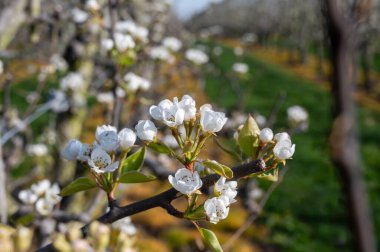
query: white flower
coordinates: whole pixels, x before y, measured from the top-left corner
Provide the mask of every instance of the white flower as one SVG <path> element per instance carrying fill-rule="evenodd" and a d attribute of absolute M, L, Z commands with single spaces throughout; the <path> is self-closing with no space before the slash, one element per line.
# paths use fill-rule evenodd
<path fill-rule="evenodd" d="M 133 39 L 130 35 L 126 35 L 121 33 L 116 32 L 114 35 L 115 44 L 116 48 L 119 52 L 123 52 L 127 50 L 128 49 L 132 49 L 135 47 L 135 43 Z"/>
<path fill-rule="evenodd" d="M 98 126 L 96 130 L 95 137 L 98 142 L 100 139 L 100 135 L 105 132 L 108 131 L 112 131 L 116 133 L 117 133 L 117 131 L 116 127 L 109 125 L 101 125 L 103 126 Z"/>
<path fill-rule="evenodd" d="M 82 144 L 80 141 L 73 139 L 74 140 L 70 140 L 70 141 L 66 146 L 61 153 L 62 157 L 68 160 L 72 161 L 77 159 L 79 155 L 80 151 L 81 153 Z"/>
<path fill-rule="evenodd" d="M 176 127 L 182 124 L 184 120 L 185 116 L 185 111 L 179 106 L 178 99 L 179 98 L 175 97 L 173 102 L 167 99 L 164 100 L 159 103 L 158 106 L 154 105 L 151 106 L 149 110 L 151 116 L 155 119 L 161 121 L 165 124 L 170 127 Z"/>
<path fill-rule="evenodd" d="M 163 40 L 162 44 L 167 48 L 172 51 L 176 52 L 180 50 L 182 46 L 182 42 L 177 38 L 173 37 L 167 37 Z"/>
<path fill-rule="evenodd" d="M 280 160 L 284 160 L 288 159 L 292 157 L 295 151 L 295 144 L 292 144 L 291 140 L 285 139 L 276 143 L 275 147 L 273 148 L 273 152 L 276 158 Z"/>
<path fill-rule="evenodd" d="M 38 197 L 32 190 L 21 190 L 18 195 L 19 199 L 25 204 L 33 204 L 37 201 Z"/>
<path fill-rule="evenodd" d="M 124 77 L 124 81 L 127 82 L 127 89 L 134 92 L 138 90 L 138 89 L 147 90 L 151 85 L 151 83 L 146 79 L 135 74 L 131 72 L 128 72 Z"/>
<path fill-rule="evenodd" d="M 287 116 L 289 121 L 297 124 L 308 120 L 308 114 L 306 110 L 302 107 L 297 105 L 296 106 L 292 106 L 287 109 Z"/>
<path fill-rule="evenodd" d="M 278 142 L 280 142 L 284 140 L 289 140 L 290 142 L 290 137 L 288 133 L 284 132 L 280 133 L 275 134 L 274 139 Z"/>
<path fill-rule="evenodd" d="M 87 0 L 85 5 L 86 9 L 90 10 L 94 10 L 96 11 L 100 9 L 100 6 L 98 2 L 96 1 L 98 0 Z"/>
<path fill-rule="evenodd" d="M 137 230 L 133 223 L 132 222 L 130 216 L 123 218 L 112 223 L 112 227 L 119 230 L 124 233 L 130 236 L 132 236 L 136 234 Z"/>
<path fill-rule="evenodd" d="M 103 92 L 98 94 L 97 94 L 96 98 L 99 103 L 102 103 L 112 105 L 114 101 L 114 96 L 112 92 Z"/>
<path fill-rule="evenodd" d="M 45 199 L 53 205 L 58 203 L 59 201 L 60 203 L 61 197 L 59 196 L 60 190 L 60 189 L 57 183 L 54 183 L 50 188 L 49 187 L 45 193 Z"/>
<path fill-rule="evenodd" d="M 153 141 L 157 134 L 157 129 L 152 121 L 148 120 L 139 120 L 138 124 L 135 127 L 137 136 L 142 140 L 145 141 Z"/>
<path fill-rule="evenodd" d="M 65 91 L 66 90 L 70 90 L 74 91 L 80 89 L 84 84 L 85 83 L 83 77 L 80 73 L 73 72 L 69 72 L 60 82 L 60 88 Z"/>
<path fill-rule="evenodd" d="M 200 123 L 202 127 L 203 130 L 210 133 L 214 133 L 220 131 L 224 125 L 227 121 L 227 119 L 224 113 L 222 112 L 217 112 L 213 111 L 211 105 L 207 104 L 205 104 L 200 108 L 201 114 Z"/>
<path fill-rule="evenodd" d="M 122 33 L 128 33 L 135 38 L 140 41 L 144 43 L 148 41 L 148 36 L 149 32 L 148 29 L 142 26 L 137 25 L 136 23 L 130 20 L 125 20 L 127 21 L 120 21 L 115 24 L 115 30 Z"/>
<path fill-rule="evenodd" d="M 232 181 L 226 182 L 226 178 L 221 176 L 215 185 L 215 190 L 220 193 L 221 193 L 221 196 L 225 196 L 228 198 L 229 202 L 229 204 L 236 202 L 235 198 L 237 195 L 237 181 Z"/>
<path fill-rule="evenodd" d="M 42 215 L 47 215 L 51 213 L 53 209 L 54 205 L 50 201 L 45 198 L 40 198 L 36 203 L 35 207 L 36 207 L 37 212 Z"/>
<path fill-rule="evenodd" d="M 68 67 L 67 63 L 64 58 L 63 58 L 58 54 L 53 54 L 50 59 L 50 62 L 55 68 L 56 69 L 60 71 L 66 71 Z"/>
<path fill-rule="evenodd" d="M 37 144 L 32 144 L 27 146 L 26 150 L 28 154 L 29 155 L 33 156 L 40 157 L 47 155 L 48 151 L 48 149 L 46 145 L 41 143 Z"/>
<path fill-rule="evenodd" d="M 134 145 L 134 144 L 136 140 L 136 135 L 133 130 L 132 130 L 128 128 L 125 128 L 121 130 L 118 135 L 120 143 L 120 145 L 121 149 L 126 150 Z"/>
<path fill-rule="evenodd" d="M 119 146 L 119 138 L 116 132 L 111 130 L 112 131 L 105 131 L 99 135 L 98 142 L 101 148 L 107 152 L 110 153 L 116 151 L 116 150 Z"/>
<path fill-rule="evenodd" d="M 247 64 L 239 62 L 235 63 L 234 63 L 232 67 L 233 71 L 235 71 L 237 73 L 242 74 L 246 74 L 248 72 L 249 68 Z"/>
<path fill-rule="evenodd" d="M 184 194 L 190 195 L 196 191 L 201 187 L 203 183 L 197 171 L 196 170 L 193 174 L 192 172 L 185 168 L 181 168 L 175 173 L 174 177 L 171 175 L 169 175 L 168 179 L 171 185 L 178 191 Z"/>
<path fill-rule="evenodd" d="M 88 13 L 78 8 L 74 8 L 71 12 L 72 17 L 74 21 L 74 22 L 79 24 L 83 23 L 87 20 L 89 16 Z"/>
<path fill-rule="evenodd" d="M 108 153 L 101 148 L 98 147 L 93 150 L 91 154 L 91 158 L 87 161 L 92 170 L 96 172 L 97 173 L 106 173 L 115 171 L 118 167 L 119 163 L 118 161 L 113 163 L 111 158 Z"/>
<path fill-rule="evenodd" d="M 223 48 L 219 46 L 217 46 L 213 48 L 213 51 L 214 55 L 219 56 L 223 53 Z"/>
<path fill-rule="evenodd" d="M 178 146 L 178 144 L 174 136 L 170 134 L 163 136 L 162 142 L 166 145 L 172 148 L 177 148 Z"/>
<path fill-rule="evenodd" d="M 114 45 L 114 43 L 112 39 L 110 38 L 105 38 L 101 40 L 101 48 L 102 48 L 106 51 L 108 51 L 112 49 Z"/>
<path fill-rule="evenodd" d="M 159 60 L 166 61 L 170 63 L 173 63 L 175 59 L 168 49 L 166 47 L 162 46 L 155 46 L 157 47 L 152 47 L 149 52 L 150 57 L 153 59 Z"/>
<path fill-rule="evenodd" d="M 266 143 L 272 141 L 273 137 L 273 131 L 269 128 L 265 128 L 263 129 L 262 129 L 259 136 L 261 142 Z"/>
<path fill-rule="evenodd" d="M 188 49 L 185 54 L 185 56 L 187 59 L 195 64 L 199 65 L 207 63 L 209 59 L 208 55 L 206 55 L 203 51 L 196 49 Z"/>
<path fill-rule="evenodd" d="M 51 185 L 50 181 L 46 179 L 40 181 L 39 182 L 34 184 L 31 186 L 31 190 L 39 197 L 45 194 L 49 189 Z"/>
<path fill-rule="evenodd" d="M 204 208 L 207 215 L 211 223 L 215 224 L 221 220 L 226 218 L 228 216 L 229 210 L 229 201 L 227 197 L 225 196 L 219 196 L 221 197 L 216 197 L 206 200 L 204 204 Z"/>
<path fill-rule="evenodd" d="M 196 107 L 196 103 L 194 99 L 189 95 L 184 95 L 178 105 L 181 109 L 183 109 L 185 113 L 184 118 L 185 122 L 186 121 L 192 120 L 196 118 L 196 114 L 197 110 Z"/>
<path fill-rule="evenodd" d="M 254 118 L 257 123 L 259 127 L 264 127 L 266 124 L 267 120 L 265 116 L 258 114 L 259 115 L 255 115 Z"/>
<path fill-rule="evenodd" d="M 68 110 L 69 108 L 69 103 L 65 93 L 62 91 L 58 90 L 54 90 L 52 93 L 52 96 L 49 102 L 50 102 L 50 107 L 53 112 L 58 113 L 64 112 Z"/>

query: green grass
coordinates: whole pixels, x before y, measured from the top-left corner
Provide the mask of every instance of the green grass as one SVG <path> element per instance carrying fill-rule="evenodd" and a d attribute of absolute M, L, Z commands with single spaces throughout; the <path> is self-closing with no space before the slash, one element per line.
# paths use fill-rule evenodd
<path fill-rule="evenodd" d="M 305 133 L 294 135 L 293 140 L 297 145 L 294 159 L 288 162 L 289 169 L 282 184 L 273 194 L 265 208 L 265 212 L 257 221 L 271 228 L 270 242 L 276 244 L 284 251 L 352 251 L 352 241 L 348 227 L 346 207 L 341 193 L 339 179 L 337 173 L 329 160 L 328 141 L 329 131 L 332 121 L 330 110 L 331 102 L 331 95 L 315 83 L 311 83 L 274 66 L 262 62 L 251 55 L 245 55 L 237 60 L 231 49 L 224 47 L 224 52 L 220 57 L 212 56 L 217 68 L 223 72 L 229 72 L 233 63 L 237 61 L 243 61 L 250 66 L 250 77 L 240 83 L 245 101 L 243 108 L 248 114 L 257 111 L 264 115 L 268 115 L 275 101 L 280 93 L 286 93 L 286 99 L 278 114 L 278 119 L 273 128 L 276 132 L 286 129 L 286 108 L 292 105 L 300 105 L 306 108 L 310 115 L 310 129 Z M 367 186 L 370 190 L 373 213 L 380 212 L 380 202 L 376 199 L 379 188 L 380 171 L 375 168 L 380 162 L 380 114 L 361 108 L 360 113 L 360 135 Z M 217 71 L 205 71 L 206 86 L 205 91 L 213 103 L 231 110 L 242 97 L 237 95 L 230 80 L 224 77 Z M 374 214 L 376 228 L 380 229 L 380 215 Z M 213 43 L 206 43 L 210 47 L 214 47 Z M 380 240 L 380 232 L 376 237 Z"/>

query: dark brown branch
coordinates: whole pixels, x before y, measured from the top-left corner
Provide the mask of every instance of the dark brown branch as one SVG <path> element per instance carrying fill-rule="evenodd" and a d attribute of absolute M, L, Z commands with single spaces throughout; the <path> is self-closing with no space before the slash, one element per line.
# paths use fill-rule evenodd
<path fill-rule="evenodd" d="M 177 196 L 178 192 L 173 188 L 172 188 L 157 195 L 122 207 L 114 206 L 110 211 L 103 215 L 98 218 L 97 221 L 108 224 L 114 222 L 118 220 L 153 208 L 160 207 L 166 210 L 170 214 L 176 217 L 183 217 L 182 212 L 181 212 L 174 208 L 171 204 L 172 201 L 181 196 L 182 195 Z M 245 177 L 249 175 L 259 173 L 265 171 L 265 164 L 263 160 L 256 160 L 232 168 L 234 175 L 235 180 Z M 216 181 L 221 177 L 217 174 L 213 174 L 202 178 L 203 184 L 201 191 L 207 190 L 210 186 L 214 185 Z M 38 252 L 55 251 L 54 247 L 50 244 L 46 246 L 39 249 Z M 83 234 L 86 235 L 90 224 L 86 224 L 82 229 Z"/>

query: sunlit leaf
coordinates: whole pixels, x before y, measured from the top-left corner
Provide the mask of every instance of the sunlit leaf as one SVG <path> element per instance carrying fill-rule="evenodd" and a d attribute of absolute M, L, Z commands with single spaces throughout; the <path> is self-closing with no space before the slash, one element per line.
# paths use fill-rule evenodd
<path fill-rule="evenodd" d="M 228 178 L 232 178 L 233 176 L 233 171 L 228 167 L 217 162 L 213 160 L 206 160 L 201 163 L 206 167 L 209 168 L 219 175 Z"/>
<path fill-rule="evenodd" d="M 238 142 L 241 149 L 243 153 L 250 157 L 255 158 L 256 152 L 259 145 L 259 138 L 260 130 L 256 122 L 252 116 L 249 116 L 243 127 L 239 132 L 238 137 Z"/>
<path fill-rule="evenodd" d="M 198 228 L 199 231 L 204 241 L 211 250 L 213 252 L 223 252 L 223 250 L 215 234 L 210 230 L 202 228 Z"/>
<path fill-rule="evenodd" d="M 143 165 L 145 156 L 145 147 L 143 147 L 136 151 L 136 152 L 125 159 L 122 166 L 122 170 L 121 174 L 123 174 L 129 171 L 136 171 L 140 170 Z"/>
<path fill-rule="evenodd" d="M 74 194 L 78 192 L 88 190 L 96 187 L 97 186 L 95 182 L 94 181 L 90 179 L 85 177 L 82 177 L 75 180 L 61 190 L 60 195 L 62 196 L 66 196 Z"/>
<path fill-rule="evenodd" d="M 174 151 L 171 148 L 162 143 L 152 142 L 151 141 L 148 145 L 148 147 L 155 151 L 159 153 L 166 154 L 170 154 Z"/>
<path fill-rule="evenodd" d="M 122 183 L 141 183 L 148 182 L 152 181 L 156 179 L 156 177 L 152 175 L 141 173 L 143 172 L 135 171 L 129 171 L 125 173 L 119 178 L 119 182 Z"/>

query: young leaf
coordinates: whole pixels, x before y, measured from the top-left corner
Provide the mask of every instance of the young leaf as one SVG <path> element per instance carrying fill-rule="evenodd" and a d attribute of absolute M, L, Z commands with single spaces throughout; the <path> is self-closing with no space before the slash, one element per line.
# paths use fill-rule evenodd
<path fill-rule="evenodd" d="M 95 182 L 94 181 L 90 179 L 85 177 L 82 177 L 75 180 L 61 190 L 60 195 L 62 196 L 66 196 L 71 195 L 78 192 L 88 190 L 96 187 L 97 186 Z"/>
<path fill-rule="evenodd" d="M 206 167 L 209 168 L 221 176 L 228 178 L 232 178 L 233 176 L 233 171 L 228 167 L 217 162 L 213 160 L 206 160 L 201 163 Z"/>
<path fill-rule="evenodd" d="M 159 153 L 165 154 L 169 154 L 173 153 L 173 150 L 169 147 L 162 143 L 156 142 L 150 142 L 148 145 L 148 147 L 155 151 Z"/>
<path fill-rule="evenodd" d="M 136 152 L 125 159 L 122 166 L 122 170 L 121 174 L 123 174 L 129 171 L 136 171 L 140 170 L 144 162 L 145 154 L 145 147 L 143 147 L 136 151 Z"/>
<path fill-rule="evenodd" d="M 119 178 L 119 182 L 122 183 L 141 183 L 148 182 L 152 181 L 156 179 L 156 177 L 152 175 L 142 173 L 138 171 L 129 171 L 125 173 Z"/>
<path fill-rule="evenodd" d="M 256 154 L 257 148 L 259 145 L 259 138 L 260 130 L 256 122 L 252 116 L 249 116 L 243 127 L 240 131 L 238 137 L 238 141 L 239 145 L 244 153 L 248 156 L 254 158 Z"/>
<path fill-rule="evenodd" d="M 267 180 L 273 182 L 277 182 L 278 180 L 279 172 L 277 167 L 273 172 L 274 173 L 270 172 L 258 175 L 257 177 L 261 179 Z"/>
<path fill-rule="evenodd" d="M 201 205 L 195 209 L 186 213 L 185 213 L 184 217 L 191 220 L 200 220 L 205 218 L 205 213 L 204 206 L 203 204 Z"/>
<path fill-rule="evenodd" d="M 215 234 L 210 230 L 202 228 L 198 228 L 199 231 L 204 241 L 211 250 L 213 252 L 223 252 L 223 250 Z"/>

